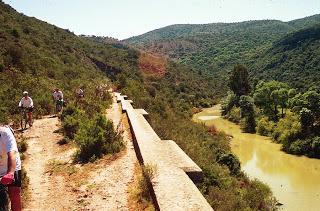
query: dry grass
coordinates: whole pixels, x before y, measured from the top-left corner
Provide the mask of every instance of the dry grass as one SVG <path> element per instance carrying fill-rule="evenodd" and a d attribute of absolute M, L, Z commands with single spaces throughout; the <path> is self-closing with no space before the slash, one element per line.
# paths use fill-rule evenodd
<path fill-rule="evenodd" d="M 147 184 L 147 182 L 142 169 L 138 162 L 135 165 L 135 176 L 134 181 L 130 184 L 129 189 L 129 201 L 128 203 L 130 207 L 129 207 L 131 211 L 154 211 L 155 209 L 153 205 L 152 201 Z M 151 179 L 152 175 L 150 175 Z"/>
<path fill-rule="evenodd" d="M 140 57 L 139 58 L 139 66 L 140 70 L 144 73 L 149 74 L 156 76 L 161 77 L 166 73 L 167 69 L 167 60 L 163 57 L 156 56 L 149 54 L 145 53 L 141 53 Z"/>

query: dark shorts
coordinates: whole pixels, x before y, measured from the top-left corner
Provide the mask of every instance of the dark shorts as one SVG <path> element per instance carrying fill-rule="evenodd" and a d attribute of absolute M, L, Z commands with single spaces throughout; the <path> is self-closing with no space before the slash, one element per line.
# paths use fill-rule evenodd
<path fill-rule="evenodd" d="M 21 179 L 22 179 L 21 176 L 21 170 L 17 171 L 15 171 L 14 176 L 14 180 L 12 184 L 8 185 L 8 187 L 21 187 L 22 182 Z"/>

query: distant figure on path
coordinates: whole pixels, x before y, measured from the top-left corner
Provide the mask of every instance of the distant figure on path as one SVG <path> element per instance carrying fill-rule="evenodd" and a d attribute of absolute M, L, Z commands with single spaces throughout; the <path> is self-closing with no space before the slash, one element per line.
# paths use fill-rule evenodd
<path fill-rule="evenodd" d="M 57 114 L 61 112 L 64 104 L 63 94 L 62 91 L 59 90 L 59 88 L 56 88 L 53 93 L 53 95 L 52 95 L 55 106 L 56 112 L 55 110 L 56 114 Z"/>
<path fill-rule="evenodd" d="M 27 113 L 28 115 L 29 121 L 29 125 L 31 128 L 32 124 L 32 119 L 33 105 L 33 101 L 29 95 L 27 91 L 24 91 L 23 93 L 23 97 L 20 101 L 19 104 L 19 108 L 23 108 L 28 109 Z"/>

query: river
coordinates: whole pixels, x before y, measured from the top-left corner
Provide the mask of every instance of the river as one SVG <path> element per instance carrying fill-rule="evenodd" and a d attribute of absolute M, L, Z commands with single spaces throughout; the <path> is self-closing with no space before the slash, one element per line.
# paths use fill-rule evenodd
<path fill-rule="evenodd" d="M 219 130 L 233 137 L 231 141 L 231 149 L 238 157 L 241 163 L 241 168 L 250 178 L 256 178 L 265 183 L 270 187 L 278 201 L 283 204 L 280 210 L 301 211 L 316 211 L 320 210 L 320 160 L 308 158 L 304 156 L 296 156 L 284 153 L 280 149 L 280 145 L 272 142 L 270 138 L 254 134 L 243 133 L 238 125 L 231 122 L 220 117 L 220 106 L 206 109 L 199 113 L 194 115 L 193 120 L 199 122 L 203 122 L 208 126 L 213 125 Z"/>

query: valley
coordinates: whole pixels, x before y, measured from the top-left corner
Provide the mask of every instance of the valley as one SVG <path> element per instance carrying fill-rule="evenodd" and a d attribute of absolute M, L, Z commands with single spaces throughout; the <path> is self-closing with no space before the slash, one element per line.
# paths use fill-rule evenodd
<path fill-rule="evenodd" d="M 320 160 L 316 159 L 312 159 L 302 156 L 288 155 L 280 150 L 280 145 L 272 142 L 270 138 L 260 135 L 245 133 L 241 131 L 240 126 L 222 118 L 219 114 L 221 111 L 219 107 L 206 109 L 193 117 L 194 121 L 205 123 L 208 127 L 215 126 L 219 131 L 223 131 L 231 137 L 230 143 L 232 151 L 237 155 L 241 163 L 242 170 L 252 178 L 256 178 L 265 183 L 270 187 L 275 196 L 282 205 L 280 206 L 281 210 L 307 210 L 305 209 L 316 210 L 320 205 L 320 199 L 318 191 L 320 187 L 317 182 L 320 175 Z"/>
<path fill-rule="evenodd" d="M 241 132 L 240 127 L 253 133 L 262 131 L 286 147 L 287 152 L 319 157 L 320 143 L 319 139 L 320 71 L 320 14 L 290 21 L 263 20 L 228 23 L 196 24 L 182 24 L 172 25 L 120 41 L 116 39 L 91 35 L 77 35 L 71 31 L 23 14 L 0 0 L 0 124 L 8 124 L 18 131 L 21 117 L 20 111 L 17 106 L 23 92 L 27 89 L 34 102 L 35 127 L 29 129 L 20 137 L 19 142 L 28 141 L 27 160 L 21 161 L 26 164 L 23 192 L 33 192 L 25 209 L 44 209 L 46 205 L 38 202 L 40 198 L 50 203 L 50 209 L 109 210 L 154 210 L 151 182 L 143 162 L 139 163 L 132 142 L 134 135 L 127 120 L 124 126 L 120 123 L 127 118 L 127 113 L 120 113 L 120 108 L 111 91 L 121 93 L 138 110 L 144 109 L 148 114 L 145 121 L 150 125 L 160 140 L 172 140 L 201 170 L 202 178 L 191 184 L 204 201 L 215 210 L 276 210 L 280 208 L 277 204 L 282 203 L 285 209 L 312 209 L 320 206 L 317 182 L 320 167 L 319 160 L 287 154 L 280 150 L 280 145 L 270 142 L 271 138 Z M 52 93 L 57 87 L 64 93 L 65 107 L 61 113 L 56 113 Z M 67 179 L 73 180 L 64 189 L 73 201 L 67 202 L 62 196 L 51 198 L 58 191 L 55 186 L 66 183 Z M 219 106 L 211 107 L 222 103 L 226 118 L 238 121 L 239 126 L 221 118 Z M 50 162 L 50 159 L 66 158 L 61 162 Z M 51 153 L 46 157 L 46 143 L 50 148 Z M 85 94 L 79 98 L 77 92 L 81 88 Z M 46 127 L 41 122 L 50 124 L 52 128 Z M 50 142 L 42 142 L 47 136 Z M 66 174 L 61 172 L 70 167 Z M 55 113 L 55 118 L 48 118 Z M 151 138 L 146 136 L 144 142 Z M 44 180 L 43 185 L 37 183 Z"/>

